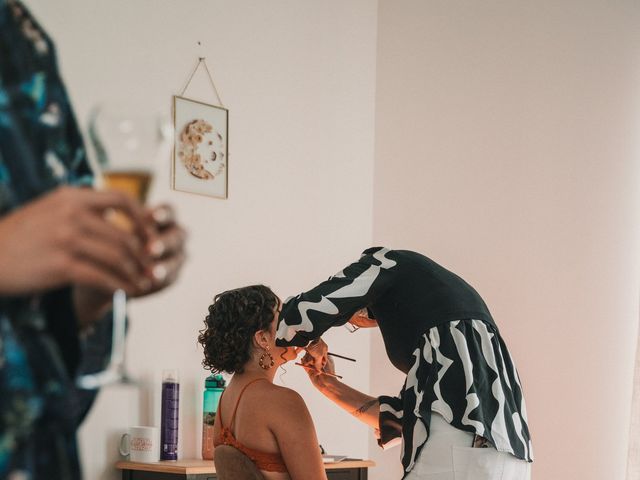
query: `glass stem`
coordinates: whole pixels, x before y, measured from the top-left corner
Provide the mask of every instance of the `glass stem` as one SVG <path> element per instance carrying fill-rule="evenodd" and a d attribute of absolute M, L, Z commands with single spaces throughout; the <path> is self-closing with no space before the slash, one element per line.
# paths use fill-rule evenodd
<path fill-rule="evenodd" d="M 124 368 L 125 352 L 126 320 L 127 300 L 126 293 L 121 289 L 114 291 L 113 300 L 113 318 L 112 335 L 111 366 L 120 371 Z"/>

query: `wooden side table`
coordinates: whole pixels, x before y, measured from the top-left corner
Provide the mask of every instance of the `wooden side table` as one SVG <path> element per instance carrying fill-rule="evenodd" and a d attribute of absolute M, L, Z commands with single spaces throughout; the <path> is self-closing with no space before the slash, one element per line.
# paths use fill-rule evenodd
<path fill-rule="evenodd" d="M 216 480 L 214 461 L 206 460 L 187 459 L 175 461 L 163 461 L 152 463 L 143 463 L 124 461 L 117 462 L 115 467 L 122 471 L 122 480 Z M 324 463 L 327 474 L 329 480 L 367 480 L 369 467 L 375 466 L 374 461 L 366 460 L 347 459 L 340 462 L 332 463 Z"/>

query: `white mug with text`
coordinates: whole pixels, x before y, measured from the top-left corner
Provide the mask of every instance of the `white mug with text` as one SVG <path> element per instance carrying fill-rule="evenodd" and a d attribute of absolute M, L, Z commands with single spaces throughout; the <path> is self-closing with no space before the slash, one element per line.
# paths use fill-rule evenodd
<path fill-rule="evenodd" d="M 159 429 L 156 427 L 142 426 L 129 427 L 129 432 L 122 435 L 119 450 L 121 455 L 125 456 L 129 456 L 130 461 L 137 462 L 143 462 L 147 463 L 159 461 L 159 454 L 160 450 L 159 445 L 160 441 L 159 434 Z"/>

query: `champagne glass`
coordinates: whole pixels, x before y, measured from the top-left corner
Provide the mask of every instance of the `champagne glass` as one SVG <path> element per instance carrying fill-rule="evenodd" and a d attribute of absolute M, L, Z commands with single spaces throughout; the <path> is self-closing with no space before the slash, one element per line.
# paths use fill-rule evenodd
<path fill-rule="evenodd" d="M 144 204 L 152 181 L 155 161 L 167 148 L 170 142 L 170 128 L 160 115 L 146 114 L 127 107 L 111 107 L 97 106 L 92 110 L 89 121 L 88 134 L 93 150 L 97 173 L 97 188 L 119 190 Z M 109 363 L 104 371 L 80 376 L 77 381 L 78 388 L 92 390 L 111 383 L 135 383 L 127 372 L 125 338 L 126 334 L 127 300 L 125 292 L 119 289 L 113 294 L 113 309 L 112 342 Z M 131 228 L 130 222 L 124 214 L 110 211 L 109 219 L 123 229 Z"/>

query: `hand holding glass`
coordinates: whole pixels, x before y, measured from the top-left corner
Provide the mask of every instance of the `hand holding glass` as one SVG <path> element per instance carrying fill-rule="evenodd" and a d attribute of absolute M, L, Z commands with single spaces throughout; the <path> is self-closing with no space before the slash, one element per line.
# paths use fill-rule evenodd
<path fill-rule="evenodd" d="M 126 108 L 112 109 L 98 107 L 92 111 L 89 124 L 89 136 L 99 171 L 97 176 L 98 188 L 122 191 L 141 203 L 146 201 L 153 174 L 153 163 L 168 144 L 166 130 L 159 116 L 139 114 Z M 108 367 L 103 371 L 78 377 L 77 385 L 83 389 L 96 389 L 104 385 L 117 382 L 132 383 L 131 377 L 128 375 L 125 360 L 125 343 L 127 308 L 126 292 L 117 289 L 113 296 L 113 320 L 111 353 Z M 110 212 L 109 219 L 125 230 L 131 227 L 131 222 L 122 212 Z"/>

